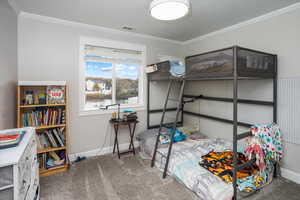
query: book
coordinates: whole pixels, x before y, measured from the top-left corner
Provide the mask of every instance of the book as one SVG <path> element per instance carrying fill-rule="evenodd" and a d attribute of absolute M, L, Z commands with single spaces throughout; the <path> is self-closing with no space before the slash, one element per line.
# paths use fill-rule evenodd
<path fill-rule="evenodd" d="M 1 149 L 6 148 L 12 147 L 18 145 L 22 138 L 22 133 L 11 133 L 9 134 L 0 134 L 0 147 Z"/>
<path fill-rule="evenodd" d="M 37 149 L 39 150 L 43 149 L 43 146 L 40 140 L 40 138 L 37 134 Z"/>
<path fill-rule="evenodd" d="M 0 134 L 0 143 L 3 142 L 16 141 L 20 136 L 20 134 Z"/>
<path fill-rule="evenodd" d="M 61 160 L 59 156 L 54 152 L 49 152 L 49 154 L 53 159 L 55 161 L 60 161 Z"/>
<path fill-rule="evenodd" d="M 47 103 L 50 104 L 61 104 L 65 103 L 65 88 L 61 86 L 48 86 L 47 89 Z"/>
<path fill-rule="evenodd" d="M 55 137 L 59 143 L 62 148 L 64 146 L 64 142 L 59 135 L 59 134 L 56 129 L 53 129 L 53 133 Z"/>
<path fill-rule="evenodd" d="M 46 135 L 44 133 L 42 136 L 45 146 L 45 148 L 47 148 L 51 147 L 50 143 Z"/>
<path fill-rule="evenodd" d="M 65 151 L 63 150 L 59 151 L 52 152 L 39 154 L 38 158 L 39 160 L 39 168 L 42 169 L 54 169 L 64 167 L 64 166 L 66 163 Z"/>
<path fill-rule="evenodd" d="M 62 151 L 60 152 L 49 152 L 49 156 L 47 160 L 47 164 L 46 167 L 47 169 L 51 169 L 58 168 L 64 165 L 65 163 L 65 155 L 64 157 L 65 153 Z M 63 156 L 63 157 L 61 156 L 62 154 Z"/>
<path fill-rule="evenodd" d="M 58 146 L 51 133 L 47 131 L 45 133 L 46 137 L 47 135 L 48 140 L 51 145 L 51 147 L 55 147 L 54 148 L 58 147 Z"/>
<path fill-rule="evenodd" d="M 64 133 L 60 131 L 65 129 L 56 128 L 54 129 L 46 130 L 38 135 L 38 146 L 42 147 L 40 149 L 52 147 L 52 148 L 63 147 L 65 146 Z"/>
<path fill-rule="evenodd" d="M 64 121 L 65 110 L 61 108 L 50 108 L 46 109 L 36 109 L 32 111 L 22 113 L 22 121 L 23 127 L 34 126 L 44 126 L 53 125 L 62 124 L 66 121 Z"/>

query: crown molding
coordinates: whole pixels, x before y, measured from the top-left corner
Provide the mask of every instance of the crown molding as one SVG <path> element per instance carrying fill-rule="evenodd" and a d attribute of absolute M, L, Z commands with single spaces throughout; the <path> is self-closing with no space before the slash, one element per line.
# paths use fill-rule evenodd
<path fill-rule="evenodd" d="M 7 0 L 9 4 L 17 15 L 19 15 L 21 11 L 15 0 Z"/>
<path fill-rule="evenodd" d="M 75 27 L 89 29 L 89 30 L 102 31 L 112 33 L 120 34 L 130 36 L 134 36 L 142 38 L 155 40 L 158 41 L 167 42 L 179 45 L 183 44 L 182 43 L 182 42 L 174 40 L 158 37 L 144 34 L 129 32 L 119 30 L 100 26 L 87 24 L 73 21 L 65 20 L 57 18 L 39 15 L 21 11 L 19 15 L 20 18 L 24 18 L 36 20 L 43 22 L 63 25 Z"/>
<path fill-rule="evenodd" d="M 203 40 L 208 38 L 214 36 L 228 32 L 239 29 L 246 26 L 260 22 L 276 17 L 295 10 L 298 9 L 300 9 L 300 3 L 296 3 L 289 6 L 279 9 L 257 17 L 251 19 L 234 25 L 215 31 L 198 37 L 182 42 L 182 45 L 186 45 Z"/>

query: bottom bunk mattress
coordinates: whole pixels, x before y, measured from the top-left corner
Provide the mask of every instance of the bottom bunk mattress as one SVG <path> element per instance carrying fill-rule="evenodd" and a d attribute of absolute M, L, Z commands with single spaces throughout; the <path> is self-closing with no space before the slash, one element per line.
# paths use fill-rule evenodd
<path fill-rule="evenodd" d="M 182 142 L 175 143 L 173 146 L 168 169 L 168 174 L 174 177 L 195 193 L 196 193 L 199 198 L 205 200 L 231 200 L 233 195 L 233 188 L 231 184 L 227 184 L 220 178 L 199 165 L 200 158 L 212 151 L 223 151 L 232 149 L 232 144 L 220 139 L 189 139 Z M 140 143 L 142 157 L 147 158 L 151 158 L 155 141 L 155 135 L 158 130 L 150 130 L 137 137 Z M 165 165 L 168 149 L 166 145 L 159 147 L 156 158 L 156 166 L 163 171 Z"/>

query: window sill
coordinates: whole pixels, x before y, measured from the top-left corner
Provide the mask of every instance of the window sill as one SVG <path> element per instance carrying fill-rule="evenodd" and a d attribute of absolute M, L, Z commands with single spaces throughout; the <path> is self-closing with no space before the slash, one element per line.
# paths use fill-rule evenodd
<path fill-rule="evenodd" d="M 80 110 L 79 115 L 80 116 L 85 116 L 98 115 L 113 114 L 111 113 L 119 111 L 117 109 L 117 108 L 112 108 L 114 109 L 104 110 L 100 109 L 94 110 Z M 126 106 L 120 107 L 120 112 L 122 112 L 122 110 L 127 109 L 131 109 L 135 111 L 145 111 L 146 109 L 147 108 L 143 105 L 137 105 L 135 106 Z"/>

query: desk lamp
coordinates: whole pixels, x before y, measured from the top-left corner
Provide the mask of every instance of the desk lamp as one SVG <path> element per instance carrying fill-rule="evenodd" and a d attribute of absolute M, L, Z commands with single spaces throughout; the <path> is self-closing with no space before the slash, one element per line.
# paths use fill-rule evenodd
<path fill-rule="evenodd" d="M 112 105 L 108 105 L 104 107 L 99 108 L 105 110 L 106 110 L 110 107 L 114 106 L 118 106 L 117 119 L 112 119 L 112 121 L 119 122 L 123 120 L 120 118 L 120 104 L 110 104 Z"/>

